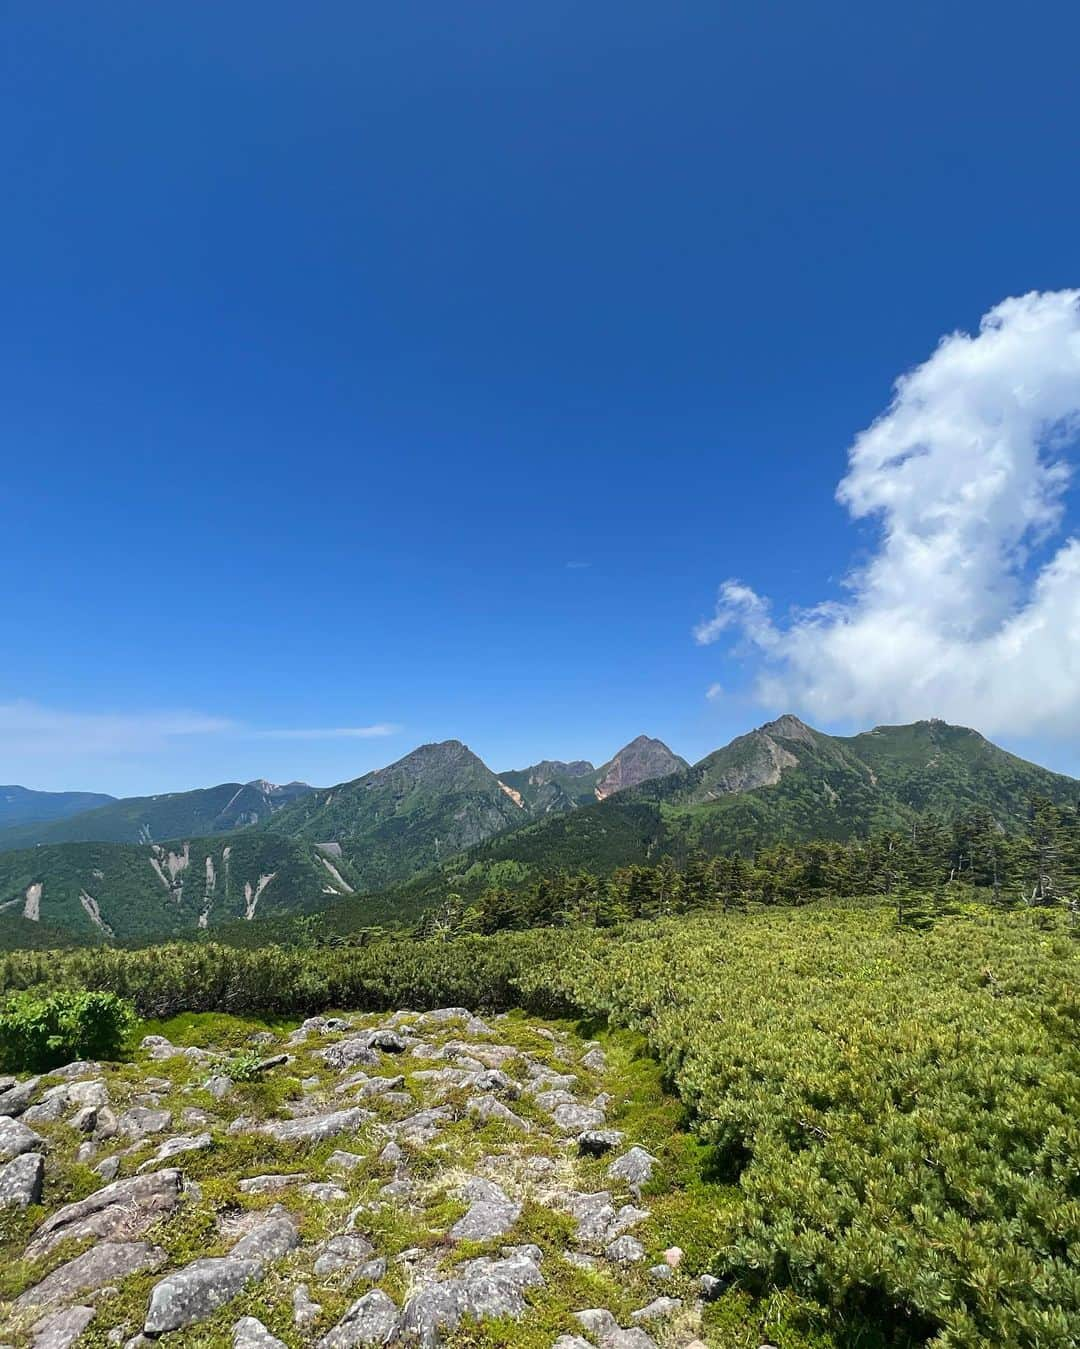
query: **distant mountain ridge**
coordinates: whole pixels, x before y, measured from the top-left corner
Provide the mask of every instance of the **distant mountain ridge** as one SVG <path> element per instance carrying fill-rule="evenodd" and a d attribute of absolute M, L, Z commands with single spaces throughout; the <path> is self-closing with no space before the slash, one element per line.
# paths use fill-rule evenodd
<path fill-rule="evenodd" d="M 226 783 L 210 788 L 152 796 L 115 799 L 107 797 L 93 808 L 61 818 L 0 829 L 0 851 L 67 842 L 144 843 L 175 840 L 186 835 L 212 835 L 257 824 L 313 789 L 306 784 L 295 782 L 280 786 L 258 779 L 249 783 Z"/>
<path fill-rule="evenodd" d="M 845 840 L 887 828 L 908 828 L 928 811 L 949 819 L 977 807 L 990 811 L 1004 830 L 1019 828 L 1034 794 L 1073 805 L 1080 800 L 1080 782 L 1018 759 L 969 729 L 934 720 L 834 738 L 789 715 L 764 724 L 690 765 L 660 742 L 641 735 L 602 765 L 552 760 L 496 775 L 460 740 L 424 745 L 389 766 L 328 789 L 252 783 L 114 803 L 44 827 L 78 833 L 78 839 L 0 852 L 0 943 L 36 924 L 94 941 L 176 934 L 341 906 L 360 924 L 407 916 L 455 891 L 467 897 L 493 885 L 511 888 L 545 872 L 587 870 L 602 874 L 622 865 L 729 851 L 749 853 L 766 844 L 815 838 Z M 86 832 L 107 826 L 122 837 L 87 839 Z"/>
<path fill-rule="evenodd" d="M 33 790 L 17 785 L 0 786 L 0 828 L 62 819 L 109 803 L 116 799 L 106 794 L 89 792 L 53 792 Z"/>

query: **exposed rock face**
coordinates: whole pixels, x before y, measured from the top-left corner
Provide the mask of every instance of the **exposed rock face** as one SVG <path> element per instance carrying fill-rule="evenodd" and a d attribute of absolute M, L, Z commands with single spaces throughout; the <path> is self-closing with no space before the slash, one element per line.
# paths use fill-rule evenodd
<path fill-rule="evenodd" d="M 642 735 L 631 742 L 616 754 L 611 761 L 600 769 L 595 792 L 597 800 L 603 800 L 617 792 L 678 771 L 687 767 L 686 761 L 676 755 L 661 741 Z"/>
<path fill-rule="evenodd" d="M 49 1315 L 36 1323 L 32 1328 L 33 1342 L 33 1349 L 68 1349 L 81 1335 L 95 1317 L 95 1308 L 86 1306 L 76 1306 Z"/>

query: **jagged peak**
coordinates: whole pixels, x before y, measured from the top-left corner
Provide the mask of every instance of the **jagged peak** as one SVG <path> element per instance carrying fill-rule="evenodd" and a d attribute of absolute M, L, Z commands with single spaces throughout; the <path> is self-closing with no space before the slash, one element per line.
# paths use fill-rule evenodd
<path fill-rule="evenodd" d="M 817 733 L 810 727 L 794 714 L 787 713 L 762 725 L 757 731 L 765 734 L 785 739 L 813 743 Z"/>

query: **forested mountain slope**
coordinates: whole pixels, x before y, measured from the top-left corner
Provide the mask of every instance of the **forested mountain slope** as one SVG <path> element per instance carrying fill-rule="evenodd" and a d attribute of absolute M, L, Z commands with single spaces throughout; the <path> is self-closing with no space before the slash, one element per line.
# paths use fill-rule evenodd
<path fill-rule="evenodd" d="M 0 829 L 36 822 L 57 820 L 110 803 L 115 799 L 107 794 L 74 791 L 54 792 L 33 790 L 19 785 L 0 786 Z"/>

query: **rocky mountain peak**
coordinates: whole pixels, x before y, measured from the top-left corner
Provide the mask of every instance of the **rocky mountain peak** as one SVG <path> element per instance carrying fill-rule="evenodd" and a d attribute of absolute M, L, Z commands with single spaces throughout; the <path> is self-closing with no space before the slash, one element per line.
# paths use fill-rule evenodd
<path fill-rule="evenodd" d="M 678 771 L 689 765 L 660 740 L 644 735 L 640 735 L 616 753 L 610 761 L 599 770 L 599 777 L 595 791 L 596 799 L 602 801 L 614 793 Z"/>
<path fill-rule="evenodd" d="M 774 737 L 811 744 L 815 743 L 815 732 L 794 714 L 784 714 L 778 718 L 765 724 L 758 729 L 762 732 Z"/>

